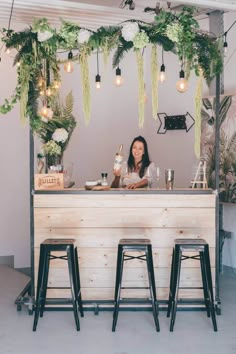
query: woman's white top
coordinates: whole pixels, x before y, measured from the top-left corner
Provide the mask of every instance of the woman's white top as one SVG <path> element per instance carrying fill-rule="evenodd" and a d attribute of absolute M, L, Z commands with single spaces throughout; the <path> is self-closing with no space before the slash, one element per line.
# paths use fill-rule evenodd
<path fill-rule="evenodd" d="M 122 164 L 121 170 L 120 187 L 124 187 L 130 184 L 137 183 L 145 179 L 148 179 L 150 183 L 151 182 L 154 180 L 155 176 L 155 172 L 156 170 L 155 165 L 152 161 L 146 169 L 143 177 L 141 179 L 137 172 L 128 172 L 128 165 L 126 161 L 125 160 Z"/>

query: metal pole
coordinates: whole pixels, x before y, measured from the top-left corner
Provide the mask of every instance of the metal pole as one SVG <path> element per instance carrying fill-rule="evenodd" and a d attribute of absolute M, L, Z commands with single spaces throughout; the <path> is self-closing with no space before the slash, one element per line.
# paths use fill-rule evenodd
<path fill-rule="evenodd" d="M 217 306 L 217 313 L 220 314 L 220 297 L 219 293 L 220 287 L 219 281 L 220 263 L 220 251 L 219 228 L 219 181 L 220 159 L 220 124 L 219 119 L 220 97 L 220 73 L 216 77 L 216 93 L 215 118 L 216 116 L 215 125 L 215 180 L 216 202 L 216 212 L 215 216 L 216 236 L 216 257 L 215 262 L 216 266 L 215 281 L 215 298 Z"/>

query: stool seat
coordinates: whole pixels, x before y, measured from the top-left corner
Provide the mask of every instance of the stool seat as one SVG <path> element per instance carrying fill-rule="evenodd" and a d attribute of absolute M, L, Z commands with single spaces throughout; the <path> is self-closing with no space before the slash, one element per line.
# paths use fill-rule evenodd
<path fill-rule="evenodd" d="M 212 318 L 213 327 L 214 331 L 217 331 L 217 327 L 213 294 L 213 288 L 212 281 L 210 260 L 209 251 L 209 246 L 207 242 L 203 239 L 175 239 L 175 244 L 173 249 L 170 282 L 169 296 L 167 314 L 168 318 L 171 314 L 170 331 L 173 331 L 175 322 L 178 299 L 179 284 L 180 280 L 181 262 L 185 260 L 191 259 L 200 260 L 200 265 L 202 278 L 203 288 L 202 286 L 207 315 L 207 316 Z M 195 253 L 195 255 L 187 255 L 182 253 L 184 252 Z M 188 287 L 188 289 L 194 289 L 194 287 Z"/>
<path fill-rule="evenodd" d="M 152 304 L 153 315 L 156 328 L 157 331 L 160 331 L 158 316 L 158 304 L 156 296 L 156 287 L 155 282 L 153 262 L 152 253 L 152 247 L 150 239 L 120 239 L 118 246 L 116 277 L 114 304 L 112 331 L 115 332 L 117 322 L 119 307 L 122 300 L 126 302 L 131 299 L 125 299 L 121 300 L 121 289 L 150 289 L 150 300 Z M 122 281 L 124 262 L 129 261 L 134 259 L 138 259 L 142 261 L 146 261 L 149 285 L 148 287 L 122 287 Z M 132 255 L 132 252 L 141 252 L 143 253 L 140 255 Z M 132 301 L 136 299 L 132 298 Z"/>
<path fill-rule="evenodd" d="M 80 330 L 80 326 L 78 312 L 78 306 L 82 317 L 83 317 L 83 310 L 81 292 L 79 269 L 77 249 L 75 246 L 75 239 L 45 239 L 40 245 L 40 252 L 39 263 L 38 276 L 37 289 L 35 311 L 34 322 L 33 327 L 33 331 L 36 331 L 39 315 L 43 318 L 43 313 L 45 309 L 47 288 L 49 290 L 48 283 L 48 278 L 50 262 L 52 260 L 59 259 L 67 261 L 68 265 L 70 283 L 71 295 L 71 299 L 68 299 L 62 303 L 72 303 L 75 321 L 77 330 Z M 56 255 L 55 252 L 64 252 L 66 253 L 63 255 Z M 65 289 L 65 287 L 53 287 L 59 289 Z"/>

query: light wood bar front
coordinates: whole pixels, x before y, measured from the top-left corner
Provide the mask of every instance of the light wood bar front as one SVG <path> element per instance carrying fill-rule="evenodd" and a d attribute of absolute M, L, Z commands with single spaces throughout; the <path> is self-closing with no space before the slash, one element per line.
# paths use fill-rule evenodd
<path fill-rule="evenodd" d="M 172 250 L 175 238 L 203 238 L 209 243 L 213 279 L 215 283 L 215 196 L 211 190 L 194 190 L 190 189 L 169 191 L 159 190 L 128 190 L 90 191 L 70 189 L 61 191 L 37 191 L 34 195 L 34 245 L 35 267 L 35 281 L 37 277 L 40 243 L 47 238 L 75 238 L 78 248 L 83 300 L 90 300 L 95 302 L 101 300 L 113 300 L 114 294 L 117 250 L 118 241 L 122 238 L 150 238 L 152 243 L 158 300 L 167 300 L 168 294 Z M 136 260 L 128 263 L 124 271 L 124 286 L 147 286 L 146 264 Z M 196 286 L 201 286 L 201 277 L 199 265 L 199 261 L 191 260 L 182 263 L 181 286 L 187 287 Z M 68 286 L 69 282 L 66 265 L 62 260 L 55 260 L 51 265 L 49 280 L 50 286 Z M 185 289 L 179 292 L 186 298 L 197 298 L 202 297 L 202 290 Z M 55 290 L 48 290 L 47 297 L 69 297 L 67 290 Z M 147 296 L 146 290 L 129 290 L 127 297 L 140 297 Z"/>

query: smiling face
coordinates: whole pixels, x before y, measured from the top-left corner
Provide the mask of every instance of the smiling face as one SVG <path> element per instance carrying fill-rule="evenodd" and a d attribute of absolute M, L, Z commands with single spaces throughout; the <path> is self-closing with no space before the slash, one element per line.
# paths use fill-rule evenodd
<path fill-rule="evenodd" d="M 143 142 L 139 141 L 135 141 L 132 148 L 132 154 L 134 158 L 135 162 L 135 164 L 136 164 L 142 160 L 142 157 L 144 153 L 144 146 Z"/>

